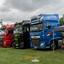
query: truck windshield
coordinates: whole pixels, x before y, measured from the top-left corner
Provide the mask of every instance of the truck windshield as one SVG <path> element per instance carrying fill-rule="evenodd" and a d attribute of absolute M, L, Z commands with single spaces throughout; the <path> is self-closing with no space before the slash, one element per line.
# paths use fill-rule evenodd
<path fill-rule="evenodd" d="M 30 26 L 30 31 L 39 31 L 43 30 L 43 24 L 41 23 L 39 24 L 34 24 Z"/>

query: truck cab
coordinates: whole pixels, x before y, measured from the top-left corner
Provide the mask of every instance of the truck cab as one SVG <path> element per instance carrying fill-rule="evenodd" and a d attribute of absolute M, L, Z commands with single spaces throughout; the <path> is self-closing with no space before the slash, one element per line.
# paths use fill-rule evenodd
<path fill-rule="evenodd" d="M 53 46 L 53 41 L 54 43 L 54 48 L 58 48 L 58 44 L 59 46 L 58 41 L 61 40 L 62 40 L 62 34 L 60 32 L 56 31 L 54 33 L 54 28 L 60 26 L 59 22 L 59 18 L 58 14 L 40 14 L 40 15 L 32 17 L 31 20 L 30 32 L 31 40 L 31 47 L 33 48 L 37 48 L 42 49 L 51 48 L 52 50 Z"/>
<path fill-rule="evenodd" d="M 30 48 L 30 26 L 29 22 L 31 21 L 27 20 L 24 20 L 21 22 L 16 24 L 16 27 L 14 31 L 15 39 L 15 40 L 14 44 L 13 44 L 15 48 L 19 48 L 22 49 L 26 48 Z"/>

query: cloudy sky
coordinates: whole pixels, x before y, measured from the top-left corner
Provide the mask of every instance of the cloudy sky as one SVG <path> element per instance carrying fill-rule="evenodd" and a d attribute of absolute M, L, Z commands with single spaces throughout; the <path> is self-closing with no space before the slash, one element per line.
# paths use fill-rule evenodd
<path fill-rule="evenodd" d="M 17 22 L 18 20 L 18 22 L 23 20 L 24 19 L 29 19 L 31 16 L 36 15 L 43 13 L 57 13 L 61 15 L 64 13 L 64 0 L 0 0 L 0 18 L 4 18 L 5 23 L 8 22 L 12 22 L 10 21 L 14 22 L 12 21 Z"/>

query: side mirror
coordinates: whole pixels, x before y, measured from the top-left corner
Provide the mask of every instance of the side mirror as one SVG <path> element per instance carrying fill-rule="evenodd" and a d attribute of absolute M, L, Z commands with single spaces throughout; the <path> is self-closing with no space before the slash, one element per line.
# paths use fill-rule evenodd
<path fill-rule="evenodd" d="M 49 29 L 52 27 L 50 25 L 46 27 Z"/>

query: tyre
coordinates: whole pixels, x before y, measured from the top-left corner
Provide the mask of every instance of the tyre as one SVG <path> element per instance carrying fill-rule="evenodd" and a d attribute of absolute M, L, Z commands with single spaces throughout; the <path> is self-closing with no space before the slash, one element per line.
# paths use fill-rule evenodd
<path fill-rule="evenodd" d="M 19 44 L 19 48 L 22 48 L 20 49 L 24 48 L 24 42 L 22 42 Z"/>
<path fill-rule="evenodd" d="M 0 41 L 0 47 L 3 47 L 3 41 Z"/>
<path fill-rule="evenodd" d="M 12 44 L 13 49 L 14 48 L 16 48 L 15 43 L 14 41 Z"/>
<path fill-rule="evenodd" d="M 50 49 L 53 50 L 54 48 L 54 50 L 58 48 L 58 41 L 54 40 L 52 42 L 51 40 Z"/>

